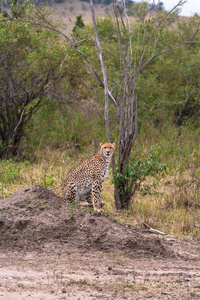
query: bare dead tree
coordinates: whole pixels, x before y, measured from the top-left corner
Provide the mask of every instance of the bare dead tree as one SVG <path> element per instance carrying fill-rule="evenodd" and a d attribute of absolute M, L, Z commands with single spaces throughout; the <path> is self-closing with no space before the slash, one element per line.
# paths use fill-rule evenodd
<path fill-rule="evenodd" d="M 146 28 L 149 20 L 141 17 L 137 23 L 137 40 L 133 50 L 132 33 L 132 28 L 130 24 L 125 1 L 113 1 L 112 6 L 112 18 L 118 39 L 120 54 L 120 77 L 118 82 L 114 81 L 115 87 L 115 94 L 110 87 L 100 39 L 98 33 L 98 31 L 93 0 L 90 0 L 93 24 L 95 32 L 95 39 L 88 35 L 81 29 L 80 30 L 86 38 L 77 42 L 65 26 L 60 29 L 47 20 L 40 10 L 36 6 L 36 13 L 38 17 L 34 17 L 31 19 L 16 19 L 8 15 L 7 18 L 0 20 L 2 22 L 9 20 L 20 22 L 26 22 L 36 26 L 40 26 L 57 32 L 65 39 L 69 47 L 68 51 L 73 48 L 84 60 L 87 66 L 87 71 L 90 76 L 97 81 L 99 86 L 104 89 L 105 103 L 105 118 L 107 134 L 110 142 L 113 142 L 113 138 L 110 125 L 109 106 L 110 104 L 114 105 L 118 119 L 119 128 L 118 137 L 118 146 L 119 154 L 117 163 L 113 160 L 112 168 L 115 176 L 116 171 L 125 179 L 119 183 L 115 180 L 115 201 L 117 209 L 128 208 L 135 189 L 131 188 L 127 189 L 128 180 L 125 175 L 125 171 L 129 164 L 131 150 L 138 134 L 138 111 L 136 85 L 138 77 L 141 71 L 155 59 L 160 56 L 174 49 L 183 45 L 198 42 L 194 39 L 200 34 L 199 24 L 189 36 L 183 40 L 181 33 L 179 42 L 166 48 L 161 51 L 157 51 L 157 47 L 160 36 L 160 30 L 168 21 L 172 12 L 177 8 L 181 7 L 186 1 L 182 0 L 178 1 L 177 5 L 170 11 L 159 17 L 158 11 L 154 13 L 154 28 L 152 34 L 147 38 Z M 86 41 L 92 43 L 95 48 L 100 60 L 102 70 L 102 74 L 96 70 L 88 55 L 77 46 Z M 152 52 L 148 52 L 151 46 Z M 120 4 L 120 10 L 118 9 Z"/>
<path fill-rule="evenodd" d="M 118 172 L 122 174 L 124 173 L 124 169 L 129 163 L 130 153 L 137 135 L 138 127 L 138 121 L 137 96 L 135 92 L 135 83 L 136 77 L 133 68 L 133 55 L 130 24 L 126 12 L 126 8 L 122 2 L 123 13 L 119 18 L 118 7 L 113 3 L 114 24 L 117 33 L 121 57 L 121 70 L 120 72 L 121 76 L 117 88 L 117 93 L 113 96 L 108 87 L 108 82 L 105 64 L 103 59 L 103 55 L 97 29 L 93 0 L 90 0 L 93 23 L 95 31 L 95 36 L 98 49 L 99 58 L 101 63 L 104 81 L 105 107 L 105 115 L 106 127 L 109 139 L 112 143 L 112 137 L 109 124 L 109 97 L 110 97 L 115 106 L 119 120 L 119 133 L 118 144 L 119 148 L 118 167 Z M 115 180 L 115 197 L 116 207 L 119 209 L 129 206 L 125 203 L 129 201 L 129 196 L 125 190 L 127 183 L 125 179 L 122 184 L 125 186 L 120 186 Z M 125 43 L 122 42 L 122 37 L 123 33 L 126 37 Z M 115 163 L 113 160 L 113 171 L 115 174 Z M 125 17 L 125 23 L 124 21 L 123 14 Z"/>
<path fill-rule="evenodd" d="M 109 117 L 108 112 L 109 102 L 108 98 L 110 97 L 115 106 L 119 120 L 119 135 L 118 142 L 119 154 L 117 167 L 118 171 L 124 178 L 122 182 L 115 181 L 115 197 L 116 207 L 120 209 L 129 207 L 131 197 L 135 194 L 135 189 L 127 189 L 128 181 L 125 170 L 129 165 L 129 160 L 131 151 L 138 132 L 138 112 L 136 86 L 138 76 L 143 69 L 155 58 L 182 45 L 195 42 L 194 39 L 200 32 L 198 26 L 194 32 L 185 40 L 180 40 L 180 42 L 167 48 L 160 52 L 157 52 L 157 45 L 159 37 L 159 30 L 167 20 L 173 10 L 183 5 L 186 1 L 179 1 L 175 7 L 159 19 L 158 16 L 158 12 L 156 12 L 154 17 L 155 19 L 154 30 L 148 41 L 145 43 L 146 34 L 145 27 L 147 23 L 147 19 L 143 27 L 143 33 L 139 25 L 138 30 L 138 39 L 134 51 L 132 48 L 132 34 L 125 1 L 120 0 L 121 14 L 118 13 L 119 2 L 113 2 L 112 6 L 113 10 L 113 20 L 118 38 L 121 62 L 120 79 L 117 85 L 117 93 L 112 95 L 107 84 L 108 80 L 100 42 L 98 34 L 93 0 L 90 0 L 92 15 L 96 41 L 97 50 L 101 64 L 104 81 L 105 107 L 105 113 L 106 127 L 110 141 L 112 142 L 112 138 L 109 125 Z M 152 46 L 153 43 L 153 52 L 147 59 L 145 56 L 150 45 Z M 113 162 L 113 170 L 115 175 L 115 162 Z M 139 45 L 139 41 L 142 38 L 143 43 Z M 125 36 L 125 42 L 121 41 Z"/>

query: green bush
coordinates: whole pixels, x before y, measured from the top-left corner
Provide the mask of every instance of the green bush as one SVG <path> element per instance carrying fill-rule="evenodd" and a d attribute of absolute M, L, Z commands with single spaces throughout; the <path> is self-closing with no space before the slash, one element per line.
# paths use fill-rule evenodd
<path fill-rule="evenodd" d="M 12 181 L 17 179 L 19 176 L 19 175 L 21 168 L 21 164 L 19 163 L 17 164 L 15 163 L 11 160 L 2 160 L 0 163 L 0 192 L 1 190 L 3 193 L 3 189 L 7 187 L 8 183 Z"/>
<path fill-rule="evenodd" d="M 158 185 L 158 181 L 155 181 L 159 175 L 166 171 L 167 164 L 161 161 L 161 151 L 157 145 L 151 147 L 147 152 L 142 149 L 136 150 L 136 149 L 131 152 L 130 161 L 130 166 L 125 166 L 124 170 L 124 174 L 121 174 L 117 169 L 112 182 L 116 181 L 115 182 L 121 187 L 121 193 L 130 193 L 133 197 L 136 191 L 140 191 L 143 195 L 150 194 L 154 193 Z M 152 178 L 155 180 L 151 181 L 146 179 L 151 179 Z"/>

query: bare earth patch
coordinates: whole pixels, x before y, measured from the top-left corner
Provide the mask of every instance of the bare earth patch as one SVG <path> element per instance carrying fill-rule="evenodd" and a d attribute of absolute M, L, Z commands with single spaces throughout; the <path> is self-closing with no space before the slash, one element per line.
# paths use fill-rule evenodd
<path fill-rule="evenodd" d="M 35 185 L 21 190 L 15 193 L 8 198 L 0 202 L 0 300 L 46 299 L 149 299 L 200 299 L 200 247 L 199 243 L 192 241 L 169 240 L 165 237 L 159 238 L 153 235 L 141 234 L 128 227 L 124 227 L 115 222 L 105 215 L 94 215 L 89 208 L 76 204 L 68 204 L 52 192 L 39 185 Z"/>

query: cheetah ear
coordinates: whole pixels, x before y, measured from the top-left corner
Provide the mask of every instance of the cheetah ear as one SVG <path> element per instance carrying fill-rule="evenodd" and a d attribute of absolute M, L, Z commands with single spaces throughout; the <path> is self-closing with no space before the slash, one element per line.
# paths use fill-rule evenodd
<path fill-rule="evenodd" d="M 100 147 L 101 146 L 104 144 L 100 143 Z"/>
<path fill-rule="evenodd" d="M 113 144 L 115 148 L 115 143 L 113 143 Z"/>

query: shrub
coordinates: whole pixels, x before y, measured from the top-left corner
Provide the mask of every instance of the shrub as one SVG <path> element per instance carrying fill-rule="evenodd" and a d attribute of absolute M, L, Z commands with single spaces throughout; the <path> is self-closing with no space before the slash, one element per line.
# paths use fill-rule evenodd
<path fill-rule="evenodd" d="M 133 197 L 136 191 L 140 191 L 143 195 L 155 193 L 156 187 L 158 186 L 158 182 L 153 181 L 149 180 L 147 182 L 147 178 L 153 177 L 155 180 L 161 173 L 166 172 L 167 164 L 161 161 L 161 151 L 157 144 L 156 146 L 152 146 L 147 152 L 142 149 L 131 151 L 130 161 L 130 165 L 125 167 L 125 174 L 121 174 L 117 168 L 116 173 L 112 181 L 117 183 L 121 188 L 121 193 L 131 194 L 131 197 Z"/>

